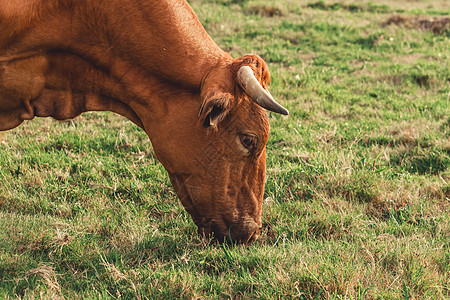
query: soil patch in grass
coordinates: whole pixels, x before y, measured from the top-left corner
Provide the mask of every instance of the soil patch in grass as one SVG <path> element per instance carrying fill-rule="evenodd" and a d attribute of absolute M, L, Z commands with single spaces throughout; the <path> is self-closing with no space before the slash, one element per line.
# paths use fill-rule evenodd
<path fill-rule="evenodd" d="M 315 1 L 317 2 L 312 2 L 307 5 L 309 8 L 332 11 L 343 10 L 353 12 L 361 12 L 365 11 L 375 13 L 385 13 L 390 10 L 389 6 L 383 4 L 381 5 L 370 3 L 366 5 L 353 3 L 349 4 L 345 4 L 337 2 L 329 4 L 322 1 Z"/>
<path fill-rule="evenodd" d="M 265 17 L 269 17 L 282 16 L 284 15 L 283 11 L 279 8 L 270 6 L 262 5 L 258 5 L 254 6 L 251 6 L 243 12 L 247 15 L 259 15 Z"/>
<path fill-rule="evenodd" d="M 393 15 L 381 25 L 386 26 L 393 25 L 400 26 L 404 26 L 408 28 L 415 28 L 419 29 L 433 32 L 435 34 L 443 34 L 450 35 L 450 17 L 440 17 L 418 16 L 411 16 Z"/>

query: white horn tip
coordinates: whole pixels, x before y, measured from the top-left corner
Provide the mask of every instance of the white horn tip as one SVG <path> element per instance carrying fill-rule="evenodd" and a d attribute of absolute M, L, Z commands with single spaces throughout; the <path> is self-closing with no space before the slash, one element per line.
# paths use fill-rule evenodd
<path fill-rule="evenodd" d="M 264 108 L 270 111 L 284 115 L 288 115 L 289 111 L 278 103 L 277 103 L 269 92 L 263 88 L 255 76 L 252 69 L 248 66 L 243 66 L 238 70 L 237 77 L 237 81 L 241 87 L 250 98 L 259 105 Z"/>

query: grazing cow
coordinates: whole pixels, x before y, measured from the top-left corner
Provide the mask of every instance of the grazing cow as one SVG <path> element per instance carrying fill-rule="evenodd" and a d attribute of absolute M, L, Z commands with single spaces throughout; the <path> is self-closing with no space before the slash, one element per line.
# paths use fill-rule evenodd
<path fill-rule="evenodd" d="M 87 111 L 113 111 L 126 117 L 147 132 L 153 145 L 156 156 L 166 169 L 179 198 L 197 226 L 201 235 L 212 235 L 219 240 L 229 240 L 248 243 L 258 238 L 261 230 L 261 216 L 265 177 L 266 146 L 269 130 L 268 118 L 264 109 L 287 115 L 288 111 L 277 103 L 266 89 L 269 76 L 267 65 L 259 56 L 250 55 L 235 59 L 218 47 L 202 27 L 194 13 L 185 0 L 0 0 L 0 131 L 7 130 L 35 117 L 51 117 L 60 120 L 73 118 Z"/>

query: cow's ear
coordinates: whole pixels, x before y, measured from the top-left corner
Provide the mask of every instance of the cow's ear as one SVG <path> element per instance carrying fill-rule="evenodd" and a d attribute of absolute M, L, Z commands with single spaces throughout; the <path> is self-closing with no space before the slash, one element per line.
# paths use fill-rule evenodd
<path fill-rule="evenodd" d="M 199 118 L 202 123 L 204 127 L 214 127 L 218 125 L 226 116 L 229 112 L 233 97 L 230 93 L 214 93 L 213 95 L 207 96 L 203 98 L 202 105 L 199 112 Z"/>

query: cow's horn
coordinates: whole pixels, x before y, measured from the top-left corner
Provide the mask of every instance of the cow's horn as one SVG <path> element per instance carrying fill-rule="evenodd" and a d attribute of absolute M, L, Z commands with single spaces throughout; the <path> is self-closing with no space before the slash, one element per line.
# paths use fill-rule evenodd
<path fill-rule="evenodd" d="M 289 115 L 289 111 L 274 100 L 272 96 L 268 91 L 264 89 L 254 75 L 252 69 L 248 66 L 241 66 L 237 74 L 237 81 L 240 86 L 251 99 L 259 105 L 264 108 L 270 111 L 285 115 Z"/>

